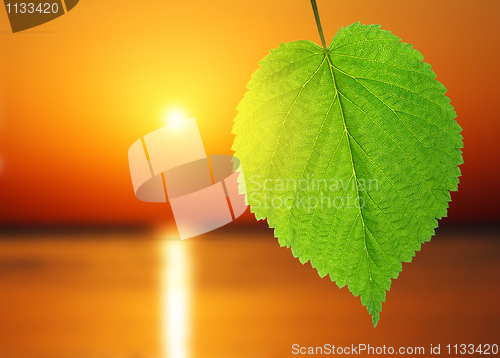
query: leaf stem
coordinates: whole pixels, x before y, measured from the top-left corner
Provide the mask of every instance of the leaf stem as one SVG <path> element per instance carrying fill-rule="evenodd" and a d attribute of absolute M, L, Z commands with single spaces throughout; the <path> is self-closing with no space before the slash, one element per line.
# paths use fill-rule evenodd
<path fill-rule="evenodd" d="M 310 0 L 313 10 L 317 26 L 319 34 L 321 39 L 322 45 L 325 51 L 327 50 L 327 48 L 323 32 L 320 20 L 320 18 L 316 2 L 316 0 Z"/>

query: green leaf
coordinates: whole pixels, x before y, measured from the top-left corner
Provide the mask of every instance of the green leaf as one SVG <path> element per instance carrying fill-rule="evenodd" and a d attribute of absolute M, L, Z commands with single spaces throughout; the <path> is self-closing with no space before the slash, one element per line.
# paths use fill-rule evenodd
<path fill-rule="evenodd" d="M 321 277 L 327 275 L 341 287 L 345 286 L 366 305 L 376 327 L 392 278 L 397 278 L 404 262 L 410 262 L 423 243 L 430 240 L 439 219 L 446 216 L 451 191 L 457 190 L 462 144 L 461 128 L 454 119 L 456 115 L 443 85 L 435 80 L 436 75 L 420 53 L 377 25 L 355 24 L 339 30 L 327 50 L 310 41 L 300 41 L 282 44 L 263 60 L 247 86 L 249 90 L 239 105 L 233 131 L 236 135 L 233 147 L 245 173 L 247 199 L 257 219 L 267 219 L 281 246 L 291 247 L 292 253 L 303 263 L 310 261 Z"/>

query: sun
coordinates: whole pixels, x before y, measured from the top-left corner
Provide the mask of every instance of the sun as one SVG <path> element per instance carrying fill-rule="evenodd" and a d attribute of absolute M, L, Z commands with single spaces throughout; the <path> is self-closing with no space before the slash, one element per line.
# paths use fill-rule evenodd
<path fill-rule="evenodd" d="M 179 122 L 185 119 L 186 119 L 184 111 L 180 109 L 172 109 L 170 110 L 165 112 L 163 118 L 166 125 L 175 124 L 173 123 Z"/>

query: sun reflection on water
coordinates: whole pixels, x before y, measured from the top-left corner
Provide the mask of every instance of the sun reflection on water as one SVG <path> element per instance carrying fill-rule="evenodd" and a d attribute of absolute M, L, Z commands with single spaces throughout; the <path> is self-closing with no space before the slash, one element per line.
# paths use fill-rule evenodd
<path fill-rule="evenodd" d="M 189 327 L 190 290 L 189 273 L 189 256 L 187 250 L 187 244 L 178 240 L 166 240 L 162 242 L 162 256 L 165 263 L 163 273 L 162 283 L 163 291 L 162 335 L 162 339 L 165 357 L 170 358 L 190 358 L 190 353 L 188 349 Z"/>

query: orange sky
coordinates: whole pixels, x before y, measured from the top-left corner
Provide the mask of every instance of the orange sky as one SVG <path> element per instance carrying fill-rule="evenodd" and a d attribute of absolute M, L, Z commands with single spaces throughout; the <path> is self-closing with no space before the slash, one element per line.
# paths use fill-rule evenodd
<path fill-rule="evenodd" d="M 280 43 L 302 39 L 319 40 L 310 4 L 308 0 L 200 1 L 171 1 L 153 0 L 149 2 L 81 0 L 79 5 L 62 17 L 39 27 L 16 34 L 11 34 L 5 10 L 0 8 L 0 163 L 0 184 L 1 222 L 48 223 L 71 222 L 130 222 L 161 223 L 171 219 L 167 205 L 139 202 L 134 196 L 128 170 L 127 149 L 136 139 L 164 125 L 162 114 L 172 108 L 183 108 L 187 115 L 196 117 L 208 154 L 230 154 L 233 138 L 231 131 L 236 106 L 245 92 L 245 87 L 259 60 Z M 421 51 L 448 90 L 462 127 L 465 142 L 463 176 L 449 213 L 450 219 L 462 221 L 479 221 L 498 219 L 500 198 L 497 138 L 500 128 L 498 111 L 500 51 L 498 47 L 500 3 L 496 0 L 461 1 L 457 0 L 381 1 L 355 0 L 344 1 L 318 0 L 325 36 L 329 42 L 338 28 L 359 21 L 364 24 L 378 23 Z"/>

